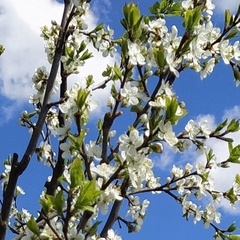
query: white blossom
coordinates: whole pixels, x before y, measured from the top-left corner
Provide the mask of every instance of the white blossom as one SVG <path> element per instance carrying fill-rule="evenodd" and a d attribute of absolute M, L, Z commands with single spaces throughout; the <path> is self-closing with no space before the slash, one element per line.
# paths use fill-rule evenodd
<path fill-rule="evenodd" d="M 124 151 L 129 154 L 133 156 L 135 155 L 137 150 L 136 149 L 142 145 L 143 141 L 143 135 L 139 135 L 139 133 L 137 129 L 134 129 L 130 131 L 129 136 L 126 134 L 121 135 L 119 138 L 120 145 L 119 148 L 120 151 Z"/>
<path fill-rule="evenodd" d="M 141 52 L 141 49 L 139 45 L 135 43 L 133 43 L 129 41 L 128 42 L 128 53 L 130 65 L 131 64 L 135 66 L 138 65 L 144 65 L 145 63 L 145 59 Z"/>
<path fill-rule="evenodd" d="M 113 229 L 109 229 L 108 231 L 107 240 L 121 240 L 122 238 L 115 233 Z"/>
<path fill-rule="evenodd" d="M 97 145 L 95 141 L 90 141 L 89 144 L 86 144 L 86 149 L 88 153 L 89 157 L 93 157 L 98 160 L 101 160 L 102 148 L 98 145 Z"/>
<path fill-rule="evenodd" d="M 178 143 L 178 139 L 172 129 L 172 125 L 170 121 L 169 121 L 165 124 L 162 120 L 159 125 L 160 132 L 159 130 L 158 135 L 159 139 L 163 139 L 171 146 L 173 146 Z"/>
<path fill-rule="evenodd" d="M 199 131 L 198 127 L 194 121 L 193 120 L 189 120 L 189 121 L 186 126 L 185 129 L 189 135 L 189 137 L 191 140 L 195 140 L 197 135 L 198 135 Z"/>
<path fill-rule="evenodd" d="M 134 86 L 129 82 L 127 82 L 121 90 L 120 90 L 122 98 L 123 98 L 123 103 L 125 107 L 127 107 L 131 105 L 137 105 L 139 102 L 138 97 L 140 97 L 138 90 L 139 89 L 135 86 Z"/>

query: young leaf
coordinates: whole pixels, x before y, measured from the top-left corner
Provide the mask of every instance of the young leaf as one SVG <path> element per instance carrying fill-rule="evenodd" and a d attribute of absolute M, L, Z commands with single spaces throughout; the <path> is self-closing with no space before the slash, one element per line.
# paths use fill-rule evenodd
<path fill-rule="evenodd" d="M 201 6 L 200 6 L 198 7 L 197 7 L 193 9 L 188 9 L 185 14 L 184 19 L 185 20 L 184 24 L 188 32 L 190 32 L 194 30 L 194 29 L 198 24 L 200 20 L 202 15 L 201 10 Z"/>
<path fill-rule="evenodd" d="M 65 201 L 65 199 L 63 191 L 62 190 L 60 191 L 56 194 L 56 196 L 54 200 L 54 206 L 57 211 L 57 212 L 60 216 L 63 212 L 63 209 Z"/>
<path fill-rule="evenodd" d="M 93 181 L 88 181 L 84 182 L 84 183 L 81 189 L 80 194 L 75 205 L 75 209 L 77 210 L 82 209 L 86 209 L 86 207 L 91 207 L 95 202 L 96 198 L 100 195 L 101 195 L 102 191 L 97 189 L 98 188 L 95 180 L 91 180 Z"/>
<path fill-rule="evenodd" d="M 240 128 L 239 124 L 239 120 L 232 119 L 227 128 L 227 131 L 231 132 L 235 132 L 239 130 Z"/>
<path fill-rule="evenodd" d="M 167 106 L 166 113 L 166 119 L 167 121 L 171 121 L 172 125 L 173 123 L 174 125 L 179 118 L 180 117 L 176 116 L 176 112 L 178 107 L 178 103 L 176 99 L 177 98 L 174 98 L 170 99 L 166 98 L 166 108 Z"/>
<path fill-rule="evenodd" d="M 225 40 L 233 38 L 238 37 L 238 30 L 234 29 L 232 29 L 228 34 L 228 35 L 224 37 Z"/>
<path fill-rule="evenodd" d="M 154 57 L 156 62 L 159 67 L 160 71 L 162 72 L 166 63 L 166 60 L 164 54 L 164 48 L 162 44 L 157 48 L 154 48 L 153 53 L 154 53 Z"/>
<path fill-rule="evenodd" d="M 45 214 L 47 214 L 51 209 L 53 205 L 51 198 L 47 195 L 43 196 L 45 197 L 41 197 L 39 201 L 42 207 Z"/>
<path fill-rule="evenodd" d="M 235 181 L 239 186 L 240 184 L 240 175 L 238 173 L 235 177 Z"/>
<path fill-rule="evenodd" d="M 228 159 L 229 162 L 236 163 L 240 164 L 240 145 L 238 145 L 236 146 L 230 150 L 230 155 Z"/>
<path fill-rule="evenodd" d="M 233 232 L 237 230 L 238 230 L 238 229 L 235 222 L 234 222 L 228 227 L 227 231 L 229 232 Z"/>
<path fill-rule="evenodd" d="M 225 11 L 225 28 L 226 28 L 230 25 L 231 25 L 232 20 L 232 16 L 230 11 L 227 9 Z"/>
<path fill-rule="evenodd" d="M 40 230 L 38 226 L 36 221 L 32 215 L 30 219 L 26 224 L 29 229 L 30 230 L 35 234 L 38 236 L 40 235 Z"/>
<path fill-rule="evenodd" d="M 227 118 L 226 120 L 218 125 L 214 131 L 214 133 L 219 133 L 226 125 L 227 127 L 228 120 Z"/>
<path fill-rule="evenodd" d="M 234 193 L 233 188 L 232 188 L 228 190 L 225 194 L 228 199 L 230 202 L 230 203 L 235 204 L 235 203 L 238 199 L 238 198 Z"/>
<path fill-rule="evenodd" d="M 71 184 L 70 187 L 71 190 L 76 189 L 74 188 L 78 187 L 83 183 L 84 179 L 84 175 L 82 167 L 82 163 L 80 159 L 78 158 L 76 158 L 73 162 L 71 166 L 70 173 Z"/>
<path fill-rule="evenodd" d="M 88 233 L 91 237 L 92 236 L 96 234 L 98 229 L 98 225 L 100 225 L 102 221 L 97 221 L 97 223 L 96 221 L 88 231 Z"/>
<path fill-rule="evenodd" d="M 115 64 L 113 69 L 115 73 L 119 80 L 122 80 L 122 72 L 121 72 L 119 67 L 118 67 L 116 63 Z"/>
<path fill-rule="evenodd" d="M 233 69 L 234 76 L 235 80 L 239 82 L 240 80 L 240 73 L 239 69 L 233 67 L 232 69 Z"/>
<path fill-rule="evenodd" d="M 240 235 L 230 235 L 229 238 L 229 240 L 240 240 Z"/>

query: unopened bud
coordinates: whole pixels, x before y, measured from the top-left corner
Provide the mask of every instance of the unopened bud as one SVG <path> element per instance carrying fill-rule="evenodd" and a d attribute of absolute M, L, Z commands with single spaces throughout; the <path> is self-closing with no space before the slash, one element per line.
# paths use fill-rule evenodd
<path fill-rule="evenodd" d="M 153 152 L 158 153 L 162 153 L 163 149 L 163 145 L 160 143 L 155 143 L 151 145 L 151 150 L 152 148 Z"/>

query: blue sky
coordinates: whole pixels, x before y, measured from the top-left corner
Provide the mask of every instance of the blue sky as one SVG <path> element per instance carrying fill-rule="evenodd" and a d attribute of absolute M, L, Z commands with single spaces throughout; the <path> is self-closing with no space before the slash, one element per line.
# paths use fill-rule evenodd
<path fill-rule="evenodd" d="M 1 161 L 7 158 L 8 154 L 15 152 L 22 156 L 29 138 L 28 130 L 18 125 L 18 119 L 23 109 L 33 109 L 27 103 L 29 96 L 33 92 L 31 80 L 35 68 L 47 64 L 39 28 L 53 19 L 59 20 L 62 12 L 62 4 L 52 0 L 2 0 L 0 4 L 0 27 L 1 31 L 0 42 L 7 49 L 0 58 L 0 157 Z M 179 132 L 189 119 L 208 119 L 213 127 L 224 118 L 240 117 L 240 88 L 236 88 L 232 73 L 229 66 L 219 64 L 212 75 L 202 81 L 197 73 L 188 71 L 182 74 L 176 81 L 174 88 L 180 100 L 185 101 L 189 114 L 179 124 Z M 117 232 L 125 239 L 131 240 L 136 239 L 142 240 L 149 239 L 170 239 L 193 240 L 212 239 L 213 229 L 205 230 L 201 222 L 194 226 L 192 219 L 187 222 L 182 216 L 181 207 L 172 199 L 162 194 L 150 198 L 151 204 L 148 210 L 144 226 L 140 232 L 128 235 L 124 225 L 121 229 L 116 225 Z M 46 178 L 50 173 L 48 169 L 40 164 L 34 158 L 24 176 L 20 177 L 20 184 L 26 192 L 25 196 L 20 197 L 19 202 L 20 206 L 36 212 L 36 203 L 42 190 Z M 104 22 L 115 30 L 115 36 L 119 36 L 124 32 L 119 21 L 122 17 L 121 7 L 128 1 L 92 0 L 93 14 L 89 16 L 89 25 L 93 26 L 100 22 Z M 172 164 L 183 164 L 190 159 L 194 162 L 201 159 L 191 151 L 184 156 L 176 156 L 169 150 L 159 159 L 155 159 L 156 170 L 164 180 L 169 174 Z M 95 53 L 96 58 L 92 60 L 81 72 L 82 76 L 78 78 L 82 78 L 91 72 L 95 76 L 100 76 L 105 64 L 113 64 L 114 59 L 109 59 L 99 62 L 98 58 L 102 54 Z M 216 14 L 213 20 L 216 26 L 222 26 L 223 18 L 223 9 L 227 7 L 235 10 L 239 0 L 231 1 L 217 0 Z M 222 208 L 224 228 L 235 220 L 240 225 L 240 206 L 233 211 L 224 202 Z M 231 183 L 233 174 L 240 170 L 237 165 L 233 170 L 215 173 L 217 187 L 223 187 Z M 218 158 L 223 158 L 227 154 L 225 146 L 213 141 L 209 143 L 217 152 Z M 138 3 L 143 13 L 148 13 L 148 7 L 156 1 L 139 0 Z M 107 95 L 102 95 L 96 98 L 100 102 L 105 99 Z M 240 134 L 233 136 L 239 145 Z M 92 117 L 95 119 L 102 114 L 101 110 Z M 171 20 L 168 24 L 180 24 Z M 0 173 L 4 166 L 0 163 Z M 73 76 L 72 82 L 78 79 Z"/>

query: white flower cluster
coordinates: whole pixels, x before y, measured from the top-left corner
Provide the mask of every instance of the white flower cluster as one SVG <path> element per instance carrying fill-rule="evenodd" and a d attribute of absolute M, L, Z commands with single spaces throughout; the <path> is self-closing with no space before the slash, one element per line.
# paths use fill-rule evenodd
<path fill-rule="evenodd" d="M 57 43 L 60 26 L 54 21 L 52 21 L 51 24 L 52 24 L 50 28 L 49 28 L 46 26 L 42 27 L 41 32 L 42 30 L 41 38 L 42 36 L 45 41 L 45 46 L 44 44 L 46 55 L 47 53 L 48 60 L 50 64 L 54 61 L 53 60 L 55 53 L 56 45 Z"/>
<path fill-rule="evenodd" d="M 128 42 L 128 49 L 129 63 L 133 65 L 133 66 L 140 65 L 140 66 L 145 64 L 145 59 L 141 52 L 142 52 L 141 48 L 137 43 L 133 43 L 129 41 Z"/>
<path fill-rule="evenodd" d="M 140 202 L 140 198 L 137 196 L 130 196 L 129 200 L 130 202 L 130 207 L 128 211 L 127 212 L 127 216 L 131 215 L 135 225 L 134 227 L 134 231 L 136 232 L 140 231 L 143 223 L 143 219 L 145 218 L 145 214 L 148 207 L 150 203 L 149 201 L 145 199 L 141 204 Z"/>
<path fill-rule="evenodd" d="M 43 100 L 44 95 L 48 80 L 49 74 L 49 73 L 46 69 L 46 67 L 42 66 L 44 67 L 39 67 L 35 72 L 32 78 L 33 84 L 34 89 L 38 90 L 36 94 L 31 94 L 30 97 L 29 103 L 36 105 L 41 104 Z M 52 93 L 53 94 L 57 92 L 61 83 L 61 79 L 58 75 L 55 80 L 53 88 Z"/>
<path fill-rule="evenodd" d="M 197 123 L 193 121 L 195 120 L 189 120 L 189 121 L 186 126 L 185 129 L 189 136 L 189 139 L 194 140 L 196 140 L 196 137 L 200 134 L 204 136 L 205 138 L 209 138 L 209 136 L 211 132 L 208 125 L 208 121 L 206 120 L 201 123 Z"/>
<path fill-rule="evenodd" d="M 232 60 L 240 61 L 240 45 L 238 40 L 232 45 L 229 39 L 221 38 L 221 33 L 220 28 L 214 27 L 212 22 L 210 20 L 214 6 L 211 0 L 207 0 L 204 9 L 207 13 L 207 17 L 201 16 L 204 18 L 201 24 L 198 24 L 194 29 L 192 35 L 194 38 L 189 44 L 189 51 L 180 55 L 180 57 L 178 54 L 181 49 L 179 49 L 182 38 L 178 36 L 178 29 L 173 25 L 169 33 L 165 20 L 160 18 L 149 21 L 147 24 L 143 24 L 143 29 L 148 35 L 148 41 L 149 45 L 145 55 L 147 55 L 146 60 L 147 63 L 152 66 L 157 66 L 156 59 L 153 55 L 156 50 L 162 47 L 165 59 L 170 70 L 177 78 L 179 75 L 179 69 L 184 66 L 184 68 L 191 68 L 200 73 L 200 79 L 206 78 L 208 74 L 212 73 L 213 69 L 221 57 L 225 64 L 229 64 Z M 139 57 L 138 64 L 141 65 L 145 64 L 139 49 L 136 51 L 134 47 L 131 53 L 131 49 L 129 56 L 134 55 Z M 182 6 L 184 10 L 193 9 L 193 0 L 182 1 Z M 136 64 L 138 62 L 134 60 Z"/>
<path fill-rule="evenodd" d="M 94 43 L 95 47 L 101 51 L 103 57 L 107 57 L 109 55 L 112 57 L 114 57 L 115 53 L 117 52 L 116 47 L 112 40 L 113 39 L 114 29 L 113 31 L 108 25 L 106 30 L 102 28 L 96 34 L 96 38 L 94 39 Z"/>
<path fill-rule="evenodd" d="M 139 102 L 139 100 L 138 100 L 141 96 L 139 92 L 139 90 L 137 86 L 132 86 L 134 85 L 130 83 L 132 82 L 128 82 L 123 86 L 125 87 L 121 88 L 120 93 L 121 93 L 123 106 L 127 107 L 131 105 L 137 105 Z"/>
<path fill-rule="evenodd" d="M 121 152 L 121 160 L 123 164 L 127 166 L 127 170 L 130 178 L 133 189 L 137 190 L 141 190 L 144 186 L 144 185 L 148 187 L 153 188 L 160 186 L 159 182 L 159 178 L 156 178 L 152 170 L 153 168 L 153 164 L 152 160 L 147 157 L 148 148 L 140 148 L 144 140 L 143 135 L 139 135 L 138 129 L 134 129 L 130 131 L 129 137 L 126 133 L 119 137 L 119 149 Z M 137 150 L 140 149 L 142 150 Z"/>
<path fill-rule="evenodd" d="M 212 0 L 206 0 L 206 2 L 204 6 L 204 9 L 203 9 L 207 14 L 212 15 L 213 13 L 214 8 L 215 10 L 215 5 L 214 5 Z M 192 0 L 184 0 L 186 1 L 182 1 L 182 6 L 184 10 L 193 9 L 194 5 L 194 1 Z"/>
<path fill-rule="evenodd" d="M 210 171 L 212 164 L 207 167 L 201 163 L 197 163 L 197 169 L 194 173 L 192 164 L 187 163 L 184 169 L 179 168 L 174 165 L 172 169 L 172 173 L 173 177 L 171 180 L 170 176 L 167 180 L 168 183 L 171 184 L 175 183 L 175 187 L 178 192 L 182 197 L 178 198 L 182 206 L 183 210 L 184 217 L 188 219 L 190 215 L 194 215 L 194 223 L 203 220 L 207 228 L 214 220 L 216 223 L 220 223 L 220 219 L 221 215 L 217 210 L 214 203 L 210 203 L 207 205 L 205 210 L 201 209 L 201 206 L 194 203 L 188 199 L 194 192 L 194 196 L 199 200 L 203 197 L 201 196 L 211 193 L 213 199 L 215 203 L 220 203 L 222 198 L 222 194 L 214 191 L 212 178 L 211 177 Z"/>

